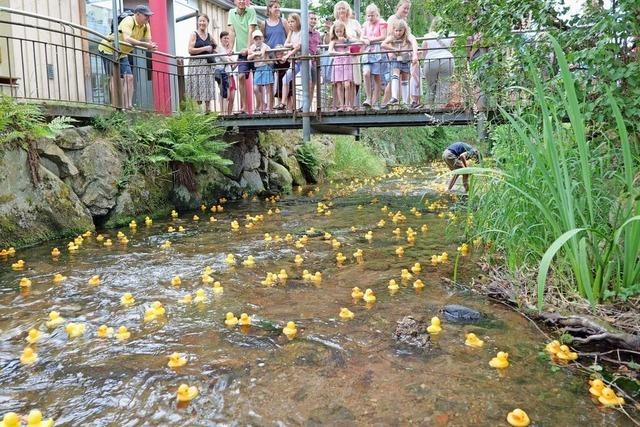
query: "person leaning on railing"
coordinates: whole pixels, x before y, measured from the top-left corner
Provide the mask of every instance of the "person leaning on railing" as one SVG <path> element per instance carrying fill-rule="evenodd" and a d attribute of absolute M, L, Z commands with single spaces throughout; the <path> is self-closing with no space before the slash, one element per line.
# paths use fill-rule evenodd
<path fill-rule="evenodd" d="M 216 67 L 215 79 L 220 88 L 221 96 L 220 111 L 223 113 L 232 114 L 234 104 L 236 88 L 236 80 L 234 74 L 234 70 L 236 67 L 237 55 L 234 54 L 229 33 L 226 31 L 222 31 L 219 38 L 221 45 L 219 49 L 221 55 L 216 57 L 218 64 Z"/>
<path fill-rule="evenodd" d="M 152 51 L 157 50 L 157 44 L 151 40 L 151 31 L 149 22 L 150 16 L 154 14 L 147 6 L 139 5 L 133 10 L 133 15 L 125 17 L 118 25 L 119 43 L 120 82 L 123 92 L 123 108 L 127 110 L 133 109 L 133 102 L 134 82 L 132 68 L 128 56 L 137 46 Z M 114 35 L 110 34 L 106 39 L 102 40 L 98 48 L 102 56 L 106 74 L 112 75 L 112 70 L 113 60 L 112 56 L 114 51 L 113 46 Z M 111 99 L 113 100 L 116 92 L 115 87 L 116 81 L 112 77 L 110 83 Z"/>

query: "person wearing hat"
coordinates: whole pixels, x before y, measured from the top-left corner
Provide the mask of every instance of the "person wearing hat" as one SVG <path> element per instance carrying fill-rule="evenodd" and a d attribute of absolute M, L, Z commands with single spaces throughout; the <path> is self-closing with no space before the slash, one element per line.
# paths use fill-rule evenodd
<path fill-rule="evenodd" d="M 252 34 L 253 43 L 249 47 L 247 59 L 254 62 L 255 69 L 253 82 L 257 113 L 267 112 L 271 112 L 271 107 L 273 103 L 273 93 L 274 73 L 271 63 L 267 62 L 268 58 L 268 47 L 264 40 L 262 30 L 256 29 Z"/>
<path fill-rule="evenodd" d="M 133 11 L 133 15 L 126 16 L 118 25 L 119 43 L 120 81 L 123 91 L 123 108 L 129 110 L 133 108 L 133 98 L 134 84 L 132 68 L 128 56 L 137 47 L 152 51 L 157 50 L 157 44 L 151 40 L 151 31 L 149 21 L 153 13 L 148 6 L 142 5 L 138 5 Z M 114 37 L 112 33 L 100 43 L 98 49 L 102 56 L 107 74 L 111 74 L 112 67 L 113 43 Z M 115 92 L 115 85 L 117 82 L 112 78 L 110 83 L 110 87 L 112 99 Z"/>
<path fill-rule="evenodd" d="M 478 158 L 479 154 L 477 149 L 466 143 L 462 142 L 455 142 L 447 147 L 444 151 L 442 156 L 445 163 L 446 163 L 450 170 L 460 169 L 467 166 L 467 159 L 473 157 Z M 454 174 L 451 179 L 448 186 L 447 191 L 451 191 L 459 175 L 458 174 Z M 468 183 L 469 175 L 467 174 L 462 175 L 464 189 L 468 193 Z"/>

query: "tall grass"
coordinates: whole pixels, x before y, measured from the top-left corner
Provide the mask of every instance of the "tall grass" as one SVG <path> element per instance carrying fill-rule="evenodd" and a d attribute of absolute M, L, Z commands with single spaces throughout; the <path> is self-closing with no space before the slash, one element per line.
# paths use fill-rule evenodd
<path fill-rule="evenodd" d="M 384 161 L 375 154 L 370 147 L 360 142 L 356 141 L 351 137 L 340 136 L 336 138 L 333 162 L 329 166 L 327 172 L 329 177 L 335 179 L 362 178 L 382 175 L 385 171 Z"/>
<path fill-rule="evenodd" d="M 549 269 L 553 268 L 559 289 L 577 293 L 594 304 L 614 295 L 624 298 L 640 292 L 640 191 L 637 186 L 639 161 L 630 142 L 620 111 L 611 96 L 610 101 L 612 114 L 616 121 L 607 137 L 593 137 L 592 127 L 607 124 L 586 123 L 587 104 L 580 99 L 564 54 L 556 41 L 551 39 L 558 61 L 559 73 L 556 85 L 540 81 L 538 72 L 532 69 L 529 74 L 534 84 L 535 105 L 517 114 L 501 111 L 508 122 L 508 130 L 502 130 L 508 139 L 495 141 L 495 151 L 502 153 L 500 169 L 467 169 L 490 178 L 472 191 L 471 202 L 479 210 L 475 213 L 477 232 L 483 234 L 505 252 L 510 268 L 539 262 L 539 272 L 536 287 L 539 308 L 543 305 Z"/>

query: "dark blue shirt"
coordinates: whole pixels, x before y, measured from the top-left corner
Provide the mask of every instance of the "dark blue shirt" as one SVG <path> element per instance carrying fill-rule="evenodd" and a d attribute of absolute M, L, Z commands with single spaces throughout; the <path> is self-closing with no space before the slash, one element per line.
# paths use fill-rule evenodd
<path fill-rule="evenodd" d="M 446 148 L 458 157 L 462 154 L 466 152 L 472 153 L 476 150 L 470 145 L 463 142 L 455 142 Z"/>

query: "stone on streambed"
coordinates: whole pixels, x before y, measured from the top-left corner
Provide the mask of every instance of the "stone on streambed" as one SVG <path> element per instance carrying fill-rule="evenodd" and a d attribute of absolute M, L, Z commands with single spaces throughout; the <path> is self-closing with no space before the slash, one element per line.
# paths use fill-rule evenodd
<path fill-rule="evenodd" d="M 394 333 L 394 338 L 397 342 L 421 349 L 431 349 L 431 340 L 430 336 L 426 331 L 428 325 L 425 320 L 418 320 L 411 316 L 406 316 L 398 321 Z"/>
<path fill-rule="evenodd" d="M 483 320 L 484 316 L 479 312 L 475 310 L 461 305 L 455 304 L 450 304 L 443 307 L 441 311 L 446 321 L 456 323 L 474 323 Z"/>

